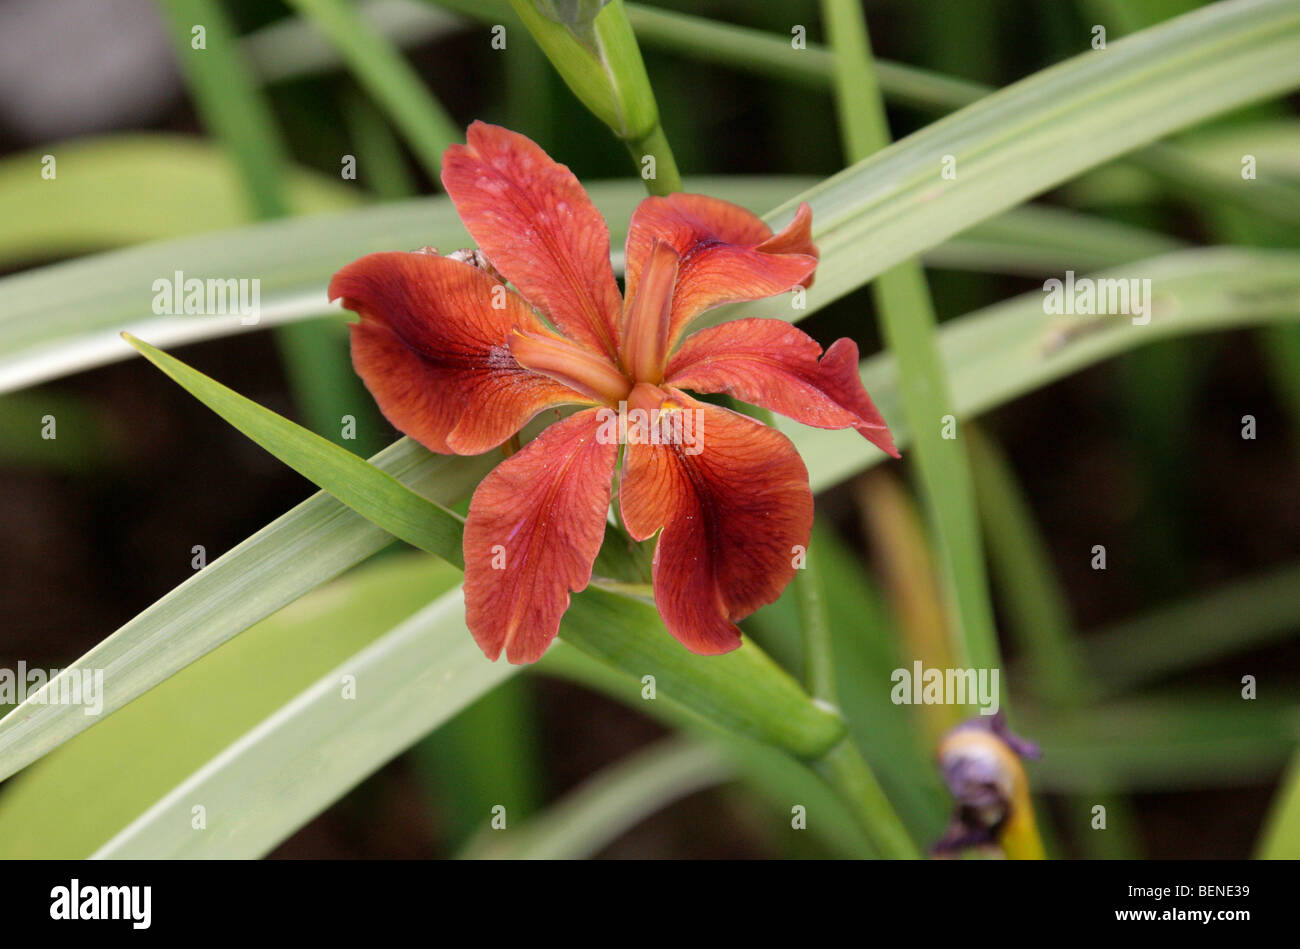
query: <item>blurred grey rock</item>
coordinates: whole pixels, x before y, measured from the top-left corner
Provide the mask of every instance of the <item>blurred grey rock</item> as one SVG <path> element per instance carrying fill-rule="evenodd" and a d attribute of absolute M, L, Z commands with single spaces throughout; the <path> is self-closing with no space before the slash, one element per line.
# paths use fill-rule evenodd
<path fill-rule="evenodd" d="M 149 124 L 170 107 L 182 90 L 165 25 L 153 0 L 0 0 L 0 121 L 5 129 L 26 142 L 37 142 L 118 128 L 133 128 Z"/>

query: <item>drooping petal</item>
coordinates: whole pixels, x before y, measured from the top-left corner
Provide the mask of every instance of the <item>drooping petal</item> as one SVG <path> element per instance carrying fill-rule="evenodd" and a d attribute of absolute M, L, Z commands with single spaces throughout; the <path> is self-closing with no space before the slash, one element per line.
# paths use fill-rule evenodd
<path fill-rule="evenodd" d="M 470 632 L 489 659 L 495 660 L 503 650 L 511 663 L 535 662 L 553 640 L 572 593 L 586 588 L 603 537 L 619 443 L 599 437 L 601 409 L 587 409 L 555 424 L 492 471 L 478 486 L 471 501 L 464 535 L 466 620 Z"/>
<path fill-rule="evenodd" d="M 835 341 L 823 356 L 820 345 L 805 333 L 784 321 L 773 319 L 741 319 L 705 329 L 688 338 L 670 360 L 665 376 L 670 385 L 706 393 L 726 392 L 745 402 L 768 408 L 810 426 L 831 429 L 852 427 L 887 454 L 900 457 L 887 425 L 867 393 L 859 375 L 858 347 L 848 338 Z"/>
<path fill-rule="evenodd" d="M 622 302 L 611 266 L 608 226 L 568 167 L 556 163 L 529 138 L 499 127 L 476 121 L 468 128 L 467 146 L 453 145 L 445 153 L 441 180 L 468 230 L 499 272 L 566 335 L 610 356 L 616 356 Z"/>
<path fill-rule="evenodd" d="M 694 412 L 694 439 L 698 453 L 687 444 L 628 444 L 619 494 L 624 523 L 632 536 L 641 541 L 662 528 L 653 561 L 655 601 L 668 630 L 691 651 L 704 654 L 726 653 L 742 643 L 735 622 L 777 598 L 793 576 L 797 547 L 807 547 L 813 516 L 813 503 L 806 468 L 788 438 L 740 414 L 699 402 L 674 389 L 662 389 L 656 400 L 673 410 Z M 645 406 L 648 386 L 637 386 L 628 404 Z"/>
<path fill-rule="evenodd" d="M 632 300 L 655 241 L 666 241 L 681 259 L 673 302 L 668 347 L 669 351 L 690 321 L 701 312 L 724 303 L 759 299 L 811 284 L 819 253 L 811 238 L 811 208 L 804 202 L 789 226 L 776 236 L 760 218 L 738 205 L 708 196 L 681 193 L 644 199 L 632 217 L 626 247 L 626 297 Z"/>
<path fill-rule="evenodd" d="M 550 332 L 518 296 L 472 265 L 425 253 L 377 253 L 358 259 L 333 276 L 329 288 L 330 299 L 342 297 L 344 306 L 362 316 L 351 328 L 353 364 L 385 416 L 398 429 L 438 453 L 477 454 L 503 443 L 543 408 L 566 403 L 590 404 L 595 400 L 544 375 L 526 370 L 512 357 L 508 343 L 514 328 L 542 334 Z"/>
<path fill-rule="evenodd" d="M 799 254 L 819 257 L 818 249 L 812 239 L 812 207 L 806 202 L 802 202 L 797 210 L 794 218 L 787 227 L 758 245 L 757 250 L 770 254 Z M 810 274 L 801 284 L 806 287 L 812 286 L 814 276 Z"/>

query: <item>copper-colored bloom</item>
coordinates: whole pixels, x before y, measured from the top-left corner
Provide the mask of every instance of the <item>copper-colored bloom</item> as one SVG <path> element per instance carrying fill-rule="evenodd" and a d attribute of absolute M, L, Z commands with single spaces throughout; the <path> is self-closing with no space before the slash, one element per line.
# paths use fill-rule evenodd
<path fill-rule="evenodd" d="M 692 447 L 670 439 L 627 439 L 620 482 L 620 508 L 627 531 L 639 541 L 661 532 L 654 557 L 654 598 L 668 630 L 693 652 L 727 652 L 741 643 L 735 622 L 777 598 L 793 575 L 794 548 L 809 541 L 813 507 L 806 468 L 786 436 L 738 413 L 699 402 L 683 391 L 723 392 L 822 428 L 852 428 L 896 456 L 890 433 L 859 382 L 857 345 L 843 338 L 826 350 L 784 320 L 740 319 L 681 338 L 696 315 L 722 303 L 763 298 L 810 284 L 817 262 L 808 204 L 779 235 L 745 208 L 691 193 L 644 199 L 632 218 L 626 246 L 626 294 L 621 296 L 611 268 L 609 230 L 573 174 L 525 136 L 476 121 L 468 130 L 468 144 L 447 149 L 441 182 L 492 269 L 429 253 L 377 253 L 358 259 L 334 276 L 328 294 L 362 317 L 352 328 L 353 363 L 391 424 L 437 453 L 476 454 L 500 446 L 543 409 L 568 404 L 588 406 L 553 425 L 486 476 L 472 498 L 464 538 L 467 626 L 488 657 L 534 662 L 553 640 L 572 593 L 587 586 L 605 528 L 619 446 L 608 422 L 619 408 L 659 412 L 668 432 L 675 413 L 692 412 L 700 439 Z"/>

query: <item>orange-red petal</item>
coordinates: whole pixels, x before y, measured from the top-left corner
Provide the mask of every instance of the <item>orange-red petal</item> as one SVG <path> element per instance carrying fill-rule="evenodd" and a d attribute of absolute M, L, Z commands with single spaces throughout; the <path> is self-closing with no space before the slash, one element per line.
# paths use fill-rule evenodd
<path fill-rule="evenodd" d="M 464 536 L 466 619 L 468 628 L 489 659 L 495 660 L 503 650 L 511 663 L 536 662 L 554 638 L 572 593 L 586 588 L 604 534 L 618 443 L 597 437 L 601 424 L 597 409 L 587 409 L 553 425 L 495 469 L 480 483 L 471 500 Z"/>
<path fill-rule="evenodd" d="M 804 202 L 789 226 L 776 236 L 758 216 L 735 204 L 707 196 L 681 193 L 644 199 L 633 214 L 626 245 L 626 298 L 632 300 L 655 240 L 667 242 L 681 258 L 673 304 L 668 349 L 674 345 L 689 322 L 702 311 L 726 303 L 765 298 L 803 285 L 810 286 L 819 255 L 811 237 L 811 208 Z"/>
<path fill-rule="evenodd" d="M 498 271 L 567 336 L 615 358 L 622 302 L 610 263 L 610 246 L 607 225 L 572 172 L 556 162 L 526 136 L 478 121 L 469 126 L 466 146 L 452 145 L 445 153 L 441 179 L 467 229 Z"/>
<path fill-rule="evenodd" d="M 515 294 L 476 267 L 432 254 L 393 252 L 367 255 L 344 268 L 332 278 L 328 295 L 362 317 L 350 327 L 353 364 L 385 416 L 399 430 L 439 453 L 476 454 L 502 444 L 543 408 L 566 403 L 590 403 L 596 400 L 519 365 L 510 353 L 509 342 L 512 329 L 550 333 L 529 307 Z"/>
<path fill-rule="evenodd" d="M 638 283 L 635 295 L 629 298 L 626 309 L 622 343 L 622 362 L 633 379 L 654 384 L 661 381 L 667 359 L 671 312 L 680 260 L 672 247 L 663 241 L 656 241 L 652 247 L 644 276 Z"/>
<path fill-rule="evenodd" d="M 670 361 L 665 377 L 671 385 L 707 393 L 726 392 L 742 401 L 768 408 L 810 426 L 831 429 L 852 427 L 886 453 L 899 457 L 888 427 L 861 382 L 857 345 L 848 338 L 837 340 L 823 355 L 820 345 L 805 333 L 784 321 L 773 319 L 741 319 L 702 330 L 687 339 Z"/>
<path fill-rule="evenodd" d="M 819 257 L 818 249 L 812 239 L 812 207 L 806 202 L 801 202 L 795 216 L 787 227 L 758 245 L 757 250 L 771 254 L 799 254 Z M 810 275 L 802 284 L 807 287 L 812 285 L 814 278 Z"/>
<path fill-rule="evenodd" d="M 701 453 L 690 455 L 682 445 L 628 444 L 620 490 L 621 511 L 629 534 L 641 541 L 662 528 L 655 552 L 653 573 L 656 604 L 669 631 L 691 651 L 704 654 L 726 653 L 742 643 L 736 622 L 778 597 L 793 576 L 798 548 L 807 546 L 813 518 L 813 504 L 806 467 L 786 436 L 735 412 L 707 405 L 671 389 L 664 389 L 667 399 L 698 413 Z"/>

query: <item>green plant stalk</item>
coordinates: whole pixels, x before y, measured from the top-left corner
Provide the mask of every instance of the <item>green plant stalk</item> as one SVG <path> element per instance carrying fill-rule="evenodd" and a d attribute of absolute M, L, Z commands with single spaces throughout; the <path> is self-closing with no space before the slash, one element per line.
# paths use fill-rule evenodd
<path fill-rule="evenodd" d="M 627 4 L 627 15 L 640 40 L 647 46 L 671 51 L 700 61 L 725 65 L 817 90 L 827 89 L 834 71 L 834 55 L 827 49 L 810 41 L 803 50 L 794 48 L 789 37 L 779 37 L 766 31 L 713 21 L 705 18 L 638 4 Z M 980 84 L 897 63 L 876 60 L 876 67 L 882 88 L 895 102 L 927 110 L 957 109 L 981 98 L 988 90 Z"/>
<path fill-rule="evenodd" d="M 838 856 L 856 859 L 881 856 L 861 828 L 861 822 L 834 788 L 810 764 L 768 744 L 736 736 L 690 714 L 671 698 L 661 695 L 654 701 L 646 702 L 641 682 L 602 663 L 563 642 L 553 647 L 531 671 L 568 680 L 610 697 L 676 731 L 706 739 L 720 748 L 745 780 L 784 810 L 794 801 L 805 803 L 809 811 L 822 815 L 808 829 Z"/>
<path fill-rule="evenodd" d="M 650 194 L 661 196 L 683 191 L 683 186 L 673 153 L 661 126 L 657 125 L 645 138 L 626 142 L 629 151 L 638 168 L 642 170 L 643 179 Z M 653 158 L 655 174 L 648 178 L 644 173 L 646 158 Z"/>
<path fill-rule="evenodd" d="M 459 128 L 392 44 L 351 5 L 340 0 L 288 0 L 291 6 L 312 20 L 334 43 L 360 82 L 377 102 L 382 104 L 431 178 L 436 181 L 439 177 L 443 151 L 462 136 Z"/>
<path fill-rule="evenodd" d="M 269 105 L 252 82 L 235 31 L 220 5 L 212 0 L 166 0 L 162 4 L 179 60 L 204 125 L 228 147 L 239 169 L 252 209 L 259 219 L 284 217 L 290 211 L 286 194 L 287 155 Z M 277 327 L 276 344 L 292 389 L 311 427 L 341 444 L 341 420 L 363 394 L 350 365 L 347 353 L 329 324 L 318 322 Z M 203 26 L 205 48 L 194 50 L 192 28 Z"/>
<path fill-rule="evenodd" d="M 1001 659 L 995 631 L 969 464 L 958 439 L 943 438 L 944 417 L 957 418 L 935 339 L 936 320 L 922 269 L 917 261 L 907 261 L 878 276 L 872 287 L 886 344 L 897 360 L 904 414 L 914 435 L 913 458 L 950 596 L 949 611 L 956 661 L 979 668 L 1001 668 Z M 866 25 L 857 0 L 822 0 L 823 15 L 836 57 L 836 102 L 849 161 L 859 161 L 888 145 L 890 140 L 877 78 L 874 73 Z"/>
<path fill-rule="evenodd" d="M 919 856 L 917 848 L 870 767 L 850 735 L 846 734 L 842 740 L 814 765 L 843 798 L 881 856 L 896 859 L 909 859 Z M 809 693 L 815 701 L 840 713 L 835 678 L 833 642 L 824 590 L 811 551 L 807 549 L 803 568 L 796 571 L 793 581 L 805 654 L 805 676 Z M 754 408 L 751 414 L 762 423 L 774 428 L 775 420 L 771 410 Z"/>
<path fill-rule="evenodd" d="M 803 637 L 806 687 L 813 698 L 838 707 L 838 696 L 835 684 L 833 650 L 823 583 L 815 565 L 813 552 L 810 548 L 805 555 L 805 566 L 797 572 L 793 581 Z"/>
<path fill-rule="evenodd" d="M 847 803 L 881 856 L 896 859 L 908 859 L 920 856 L 915 845 L 872 770 L 850 736 L 846 735 L 828 754 L 816 763 L 816 767 Z M 805 552 L 805 565 L 797 571 L 793 580 L 805 650 L 805 675 L 809 692 L 816 701 L 838 710 L 831 631 L 823 587 L 810 550 Z M 770 411 L 762 410 L 755 414 L 769 425 L 773 422 Z"/>
<path fill-rule="evenodd" d="M 660 123 L 658 108 L 631 25 L 621 0 L 610 0 L 589 23 L 581 24 L 578 32 L 541 14 L 532 0 L 510 0 L 515 16 L 521 21 L 577 98 L 627 146 L 651 194 L 664 195 L 683 190 L 679 170 Z M 645 175 L 645 159 L 654 159 L 654 175 Z M 484 11 L 474 13 L 458 4 L 450 5 L 482 20 Z M 489 7 L 489 19 L 498 11 Z"/>
<path fill-rule="evenodd" d="M 869 766 L 855 745 L 847 737 L 816 763 L 816 767 L 839 792 L 851 807 L 881 857 L 895 859 L 917 859 L 920 854 Z"/>
<path fill-rule="evenodd" d="M 814 766 L 832 785 L 850 807 L 881 856 L 896 859 L 911 859 L 919 856 L 917 848 L 870 767 L 848 735 Z M 809 551 L 803 569 L 797 571 L 794 580 L 805 647 L 807 685 L 814 699 L 830 707 L 837 707 L 830 626 L 821 582 Z"/>
<path fill-rule="evenodd" d="M 359 180 L 382 201 L 400 201 L 418 196 L 420 190 L 409 169 L 398 138 L 385 118 L 365 95 L 349 81 L 341 96 L 341 108 L 348 131 L 357 153 Z"/>

